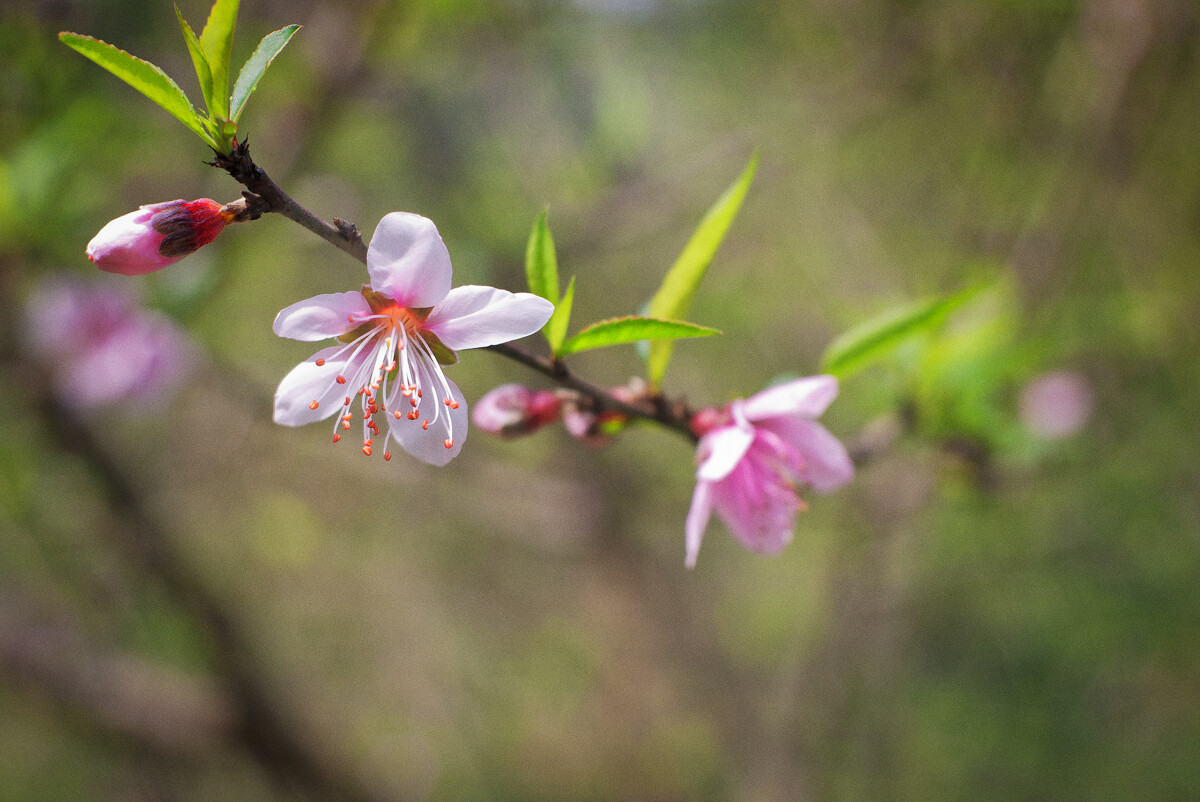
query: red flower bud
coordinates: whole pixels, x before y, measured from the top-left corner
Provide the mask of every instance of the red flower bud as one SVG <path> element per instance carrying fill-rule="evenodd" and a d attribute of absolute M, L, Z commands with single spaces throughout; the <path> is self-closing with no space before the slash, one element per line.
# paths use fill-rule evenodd
<path fill-rule="evenodd" d="M 137 210 L 109 222 L 87 245 L 87 256 L 97 267 L 108 272 L 129 275 L 139 275 L 153 272 L 173 263 L 211 242 L 235 216 L 235 212 L 211 199 L 199 199 L 192 201 L 179 200 L 142 206 Z"/>

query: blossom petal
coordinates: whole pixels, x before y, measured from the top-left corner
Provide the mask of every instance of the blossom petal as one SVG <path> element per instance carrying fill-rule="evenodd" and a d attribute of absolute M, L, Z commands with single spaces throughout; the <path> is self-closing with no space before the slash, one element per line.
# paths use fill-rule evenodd
<path fill-rule="evenodd" d="M 316 341 L 336 337 L 354 329 L 358 321 L 373 312 L 361 292 L 351 291 L 342 293 L 321 294 L 289 306 L 278 313 L 273 325 L 274 332 L 280 336 L 302 341 Z"/>
<path fill-rule="evenodd" d="M 425 217 L 409 213 L 394 212 L 385 216 L 378 225 L 368 248 L 367 262 L 372 288 L 391 298 L 403 306 L 411 308 L 431 307 L 442 301 L 450 290 L 452 275 L 450 256 L 434 223 Z"/>
<path fill-rule="evenodd" d="M 726 479 L 714 485 L 713 506 L 732 534 L 747 548 L 758 553 L 771 554 L 778 552 L 792 540 L 796 514 L 802 506 L 793 488 L 769 463 L 757 458 L 752 452 Z"/>
<path fill-rule="evenodd" d="M 711 515 L 712 505 L 712 483 L 705 480 L 699 480 L 697 482 L 685 523 L 685 547 L 686 551 L 685 564 L 689 569 L 695 566 L 702 539 Z"/>
<path fill-rule="evenodd" d="M 749 449 L 754 438 L 753 429 L 739 426 L 724 426 L 713 430 L 703 437 L 699 446 L 700 462 L 697 472 L 697 477 L 702 480 L 717 481 L 725 478 L 737 465 Z"/>
<path fill-rule="evenodd" d="M 343 347 L 335 346 L 319 351 L 297 366 L 284 377 L 276 391 L 274 409 L 274 422 L 289 426 L 300 426 L 324 419 L 343 408 L 342 402 L 346 394 L 345 386 L 336 382 L 336 376 L 351 373 L 355 370 L 345 357 L 334 358 Z M 317 408 L 312 408 L 313 400 L 318 401 Z M 359 355 L 358 360 L 362 360 L 365 356 Z"/>
<path fill-rule="evenodd" d="M 540 331 L 555 309 L 550 301 L 529 293 L 515 293 L 487 286 L 467 285 L 455 288 L 431 312 L 424 326 L 434 332 L 443 343 L 452 350 L 476 348 L 507 342 Z"/>
<path fill-rule="evenodd" d="M 797 416 L 810 419 L 819 417 L 836 397 L 838 393 L 838 383 L 836 377 L 829 375 L 819 375 L 800 379 L 769 388 L 740 403 L 741 409 L 747 420 L 755 422 L 782 416 Z"/>
<path fill-rule="evenodd" d="M 445 404 L 442 395 L 436 391 L 437 384 L 428 383 L 418 406 L 419 419 L 410 421 L 405 419 L 391 423 L 391 436 L 410 454 L 427 463 L 438 466 L 445 465 L 460 452 L 467 435 L 469 416 L 467 402 L 458 387 L 447 379 L 450 390 L 450 396 L 456 407 Z M 447 432 L 443 417 L 449 413 L 453 432 L 451 448 L 446 447 Z M 420 425 L 425 419 L 430 421 L 427 428 Z"/>
<path fill-rule="evenodd" d="M 847 483 L 854 476 L 854 466 L 844 445 L 822 425 L 817 422 L 792 418 L 773 420 L 760 426 L 776 434 L 801 456 L 803 461 L 800 477 L 817 491 L 830 492 Z"/>

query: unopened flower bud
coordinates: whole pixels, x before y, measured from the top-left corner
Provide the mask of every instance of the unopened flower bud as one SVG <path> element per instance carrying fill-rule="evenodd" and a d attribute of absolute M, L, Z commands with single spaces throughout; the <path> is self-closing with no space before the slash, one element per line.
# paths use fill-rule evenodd
<path fill-rule="evenodd" d="M 545 390 L 533 391 L 519 384 L 506 384 L 497 387 L 485 394 L 472 408 L 472 419 L 476 426 L 485 431 L 505 437 L 513 437 L 528 434 L 557 419 L 560 412 L 560 399 L 551 391 Z"/>
<path fill-rule="evenodd" d="M 567 405 L 563 412 L 563 425 L 570 435 L 592 446 L 599 447 L 607 445 L 615 435 L 620 433 L 630 420 L 627 416 L 618 412 L 607 410 L 597 413 L 587 400 L 581 399 L 580 403 Z M 644 391 L 644 387 L 639 383 L 628 387 L 624 386 L 614 387 L 609 390 L 610 395 L 617 400 L 627 403 L 635 403 Z"/>
<path fill-rule="evenodd" d="M 717 426 L 726 424 L 729 420 L 728 411 L 720 410 L 713 408 L 704 408 L 694 413 L 689 421 L 689 429 L 698 437 L 702 437 Z"/>
<path fill-rule="evenodd" d="M 192 201 L 179 200 L 142 206 L 137 210 L 109 222 L 89 243 L 86 250 L 88 259 L 103 271 L 128 275 L 140 275 L 153 272 L 173 263 L 213 241 L 229 222 L 237 216 L 237 210 L 209 199 L 200 199 Z"/>

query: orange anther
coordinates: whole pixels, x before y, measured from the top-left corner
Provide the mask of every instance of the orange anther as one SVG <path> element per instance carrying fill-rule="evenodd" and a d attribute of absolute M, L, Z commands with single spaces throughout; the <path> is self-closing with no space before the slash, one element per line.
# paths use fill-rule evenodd
<path fill-rule="evenodd" d="M 407 416 L 409 420 L 415 420 L 419 417 L 419 413 L 417 409 L 414 409 L 409 412 Z"/>
<path fill-rule="evenodd" d="M 315 361 L 315 365 L 319 367 L 323 366 L 326 364 L 326 360 L 323 358 L 319 358 Z"/>
<path fill-rule="evenodd" d="M 384 460 L 386 461 L 390 461 L 391 457 L 391 453 L 389 452 L 385 452 L 384 455 Z"/>
<path fill-rule="evenodd" d="M 428 429 L 429 421 L 430 420 L 426 419 L 422 422 L 422 427 L 423 431 Z"/>
<path fill-rule="evenodd" d="M 367 456 L 371 456 L 372 452 L 372 448 L 368 445 L 364 445 L 362 448 L 362 452 Z"/>
<path fill-rule="evenodd" d="M 336 378 L 336 382 L 339 384 L 345 384 L 347 380 L 344 376 L 340 375 L 339 374 Z"/>
<path fill-rule="evenodd" d="M 332 442 L 335 443 L 339 442 L 341 438 L 340 434 L 334 433 L 333 435 Z"/>
<path fill-rule="evenodd" d="M 451 439 L 445 439 L 444 444 L 445 448 L 449 449 L 453 447 L 453 440 Z"/>
<path fill-rule="evenodd" d="M 319 403 L 318 400 L 315 400 L 311 401 L 309 406 L 310 410 L 315 410 L 319 407 Z"/>

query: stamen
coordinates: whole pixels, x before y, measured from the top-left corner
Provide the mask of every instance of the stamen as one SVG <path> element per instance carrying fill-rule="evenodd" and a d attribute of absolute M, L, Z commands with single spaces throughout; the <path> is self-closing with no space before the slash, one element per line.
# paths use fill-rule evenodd
<path fill-rule="evenodd" d="M 452 448 L 454 443 L 452 439 L 445 439 L 444 444 L 445 448 L 450 449 Z"/>
<path fill-rule="evenodd" d="M 338 375 L 335 381 L 339 384 L 345 384 L 347 380 L 346 379 L 343 375 Z"/>
<path fill-rule="evenodd" d="M 384 460 L 386 461 L 390 461 L 392 455 L 391 455 L 390 451 L 384 453 Z"/>
<path fill-rule="evenodd" d="M 333 435 L 332 442 L 335 443 L 339 442 L 341 440 L 341 436 L 335 432 Z"/>
<path fill-rule="evenodd" d="M 319 405 L 319 401 L 314 399 L 309 406 L 310 410 L 314 410 L 318 409 Z"/>
<path fill-rule="evenodd" d="M 327 361 L 323 358 L 318 358 L 315 362 L 315 366 L 321 367 L 325 365 Z"/>
<path fill-rule="evenodd" d="M 407 416 L 409 420 L 416 420 L 419 416 L 418 410 L 414 408 L 409 412 Z"/>
<path fill-rule="evenodd" d="M 362 448 L 362 452 L 367 456 L 372 456 L 372 449 L 370 445 L 364 445 Z"/>
<path fill-rule="evenodd" d="M 422 428 L 423 430 L 427 430 L 429 425 L 429 420 L 425 419 L 422 424 Z"/>

